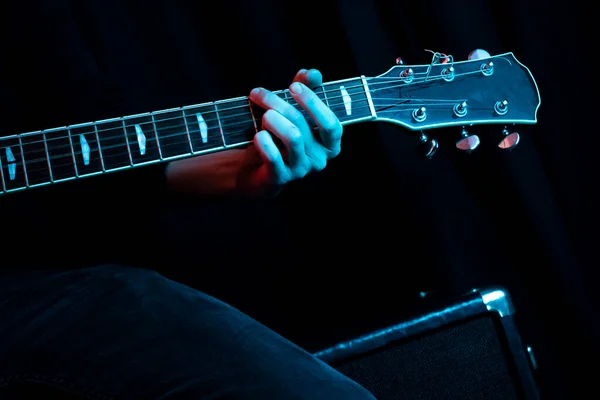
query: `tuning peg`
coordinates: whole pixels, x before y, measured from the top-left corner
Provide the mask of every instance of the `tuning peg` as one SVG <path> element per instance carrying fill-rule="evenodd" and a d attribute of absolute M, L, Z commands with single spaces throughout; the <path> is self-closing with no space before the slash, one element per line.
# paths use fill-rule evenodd
<path fill-rule="evenodd" d="M 497 115 L 503 115 L 507 114 L 509 109 L 508 106 L 508 101 L 505 99 L 501 101 L 497 101 L 494 105 L 494 111 L 495 111 Z"/>
<path fill-rule="evenodd" d="M 450 56 L 444 53 L 432 51 L 434 50 L 424 49 L 425 51 L 430 53 L 433 55 L 432 64 L 446 64 L 451 62 L 452 56 Z"/>
<path fill-rule="evenodd" d="M 456 147 L 460 150 L 470 152 L 474 150 L 478 147 L 480 143 L 480 138 L 476 135 L 470 135 L 464 127 L 461 130 L 461 139 L 456 142 Z"/>
<path fill-rule="evenodd" d="M 479 59 L 490 58 L 491 56 L 486 50 L 480 49 L 474 49 L 468 56 L 468 60 L 475 60 Z"/>
<path fill-rule="evenodd" d="M 403 65 L 404 63 L 403 59 L 401 57 L 397 57 L 395 61 L 397 65 Z"/>
<path fill-rule="evenodd" d="M 429 159 L 434 155 L 437 150 L 439 146 L 438 141 L 432 138 L 428 138 L 428 136 L 422 132 L 420 132 L 419 139 L 424 150 L 425 157 Z"/>
<path fill-rule="evenodd" d="M 520 136 L 518 132 L 510 132 L 505 126 L 502 132 L 503 138 L 498 144 L 498 148 L 505 150 L 511 150 L 518 145 L 520 140 Z"/>
<path fill-rule="evenodd" d="M 436 53 L 433 63 L 436 64 L 445 64 L 449 63 L 450 59 L 449 56 L 444 53 Z"/>

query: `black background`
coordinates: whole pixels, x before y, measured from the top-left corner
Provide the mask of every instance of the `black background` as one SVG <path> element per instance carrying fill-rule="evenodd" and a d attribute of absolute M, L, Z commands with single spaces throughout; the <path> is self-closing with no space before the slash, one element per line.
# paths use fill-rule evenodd
<path fill-rule="evenodd" d="M 155 269 L 233 304 L 311 351 L 376 327 L 398 321 L 424 291 L 457 295 L 476 287 L 503 285 L 512 294 L 525 340 L 534 347 L 540 366 L 540 379 L 546 398 L 582 398 L 578 391 L 593 383 L 598 340 L 595 240 L 597 236 L 594 193 L 597 180 L 594 153 L 596 86 L 591 11 L 571 2 L 552 4 L 540 1 L 337 1 L 115 1 L 3 1 L 0 18 L 0 111 L 4 135 L 245 95 L 255 86 L 285 89 L 299 68 L 320 68 L 326 81 L 363 75 L 376 76 L 390 69 L 398 55 L 411 65 L 430 62 L 429 48 L 464 60 L 473 48 L 483 48 L 494 54 L 510 51 L 533 72 L 543 98 L 536 126 L 521 127 L 521 145 L 510 153 L 497 149 L 501 126 L 476 127 L 483 144 L 470 155 L 455 150 L 456 128 L 435 131 L 442 147 L 431 161 L 422 159 L 415 136 L 392 124 L 363 124 L 346 127 L 342 154 L 322 173 L 290 185 L 278 199 L 266 201 L 195 200 L 161 192 L 159 166 L 2 197 L 2 268 L 9 269 L 38 265 L 74 268 L 111 260 Z"/>

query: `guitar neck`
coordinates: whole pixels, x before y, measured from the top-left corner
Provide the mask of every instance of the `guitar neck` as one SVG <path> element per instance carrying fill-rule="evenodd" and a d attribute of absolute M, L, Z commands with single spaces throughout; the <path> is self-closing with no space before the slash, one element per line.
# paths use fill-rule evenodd
<path fill-rule="evenodd" d="M 200 155 L 242 146 L 251 142 L 255 134 L 262 129 L 261 122 L 264 111 L 250 101 L 248 96 L 158 111 L 15 135 L 0 138 L 0 162 L 1 194 L 142 166 Z M 359 77 L 327 83 L 315 90 L 316 94 L 337 116 L 344 125 L 374 119 L 376 115 L 366 78 Z M 303 112 L 310 124 L 315 125 L 311 118 L 299 107 L 286 89 L 274 93 Z"/>
<path fill-rule="evenodd" d="M 264 111 L 251 102 L 247 96 L 230 99 L 21 134 L 0 138 L 0 194 L 86 177 L 234 148 L 251 143 L 255 134 L 262 129 L 261 122 Z M 393 123 L 413 131 L 421 131 L 444 127 L 460 126 L 461 143 L 468 139 L 467 147 L 457 144 L 458 149 L 470 151 L 477 147 L 480 138 L 470 134 L 464 127 L 479 124 L 503 124 L 501 149 L 513 148 L 518 142 L 518 132 L 511 133 L 506 126 L 517 124 L 535 124 L 540 103 L 539 91 L 531 72 L 510 53 L 479 59 L 455 62 L 451 57 L 435 52 L 431 64 L 410 66 L 396 65 L 382 75 L 368 79 L 363 76 L 327 83 L 315 89 L 316 94 L 335 114 L 344 125 L 364 121 L 379 121 Z M 274 92 L 304 114 L 309 124 L 315 126 L 315 122 L 298 105 L 287 90 Z M 428 140 L 424 134 L 420 140 Z"/>

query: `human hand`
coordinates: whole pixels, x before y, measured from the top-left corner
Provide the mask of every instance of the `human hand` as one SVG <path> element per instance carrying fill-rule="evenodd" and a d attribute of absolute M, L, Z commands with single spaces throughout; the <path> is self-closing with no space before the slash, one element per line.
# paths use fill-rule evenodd
<path fill-rule="evenodd" d="M 287 183 L 304 177 L 309 173 L 323 170 L 329 161 L 340 153 L 343 128 L 337 117 L 311 89 L 322 85 L 322 74 L 316 69 L 307 70 L 302 69 L 296 75 L 290 88 L 290 94 L 302 109 L 311 117 L 318 127 L 316 132 L 310 127 L 303 114 L 298 109 L 267 89 L 259 88 L 252 90 L 249 97 L 252 102 L 266 110 L 262 118 L 262 129 L 254 137 L 253 144 L 246 149 L 245 161 L 238 177 L 238 186 L 244 193 L 261 194 L 276 191 Z M 277 146 L 273 137 L 277 138 L 281 145 Z"/>

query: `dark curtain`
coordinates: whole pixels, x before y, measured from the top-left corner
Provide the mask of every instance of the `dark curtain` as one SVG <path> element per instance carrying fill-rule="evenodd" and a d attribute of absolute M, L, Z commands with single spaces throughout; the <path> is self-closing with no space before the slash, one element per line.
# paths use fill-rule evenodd
<path fill-rule="evenodd" d="M 430 63 L 429 48 L 463 60 L 476 47 L 494 54 L 510 51 L 534 73 L 542 96 L 538 125 L 521 127 L 521 144 L 511 153 L 496 148 L 502 126 L 472 127 L 483 143 L 473 154 L 463 154 L 453 146 L 459 135 L 455 128 L 435 131 L 441 148 L 431 161 L 423 159 L 416 136 L 393 124 L 369 123 L 346 127 L 342 153 L 324 172 L 290 185 L 277 199 L 261 201 L 194 199 L 162 192 L 161 165 L 2 197 L 2 268 L 6 271 L 33 266 L 72 268 L 110 261 L 152 268 L 231 303 L 311 351 L 398 320 L 426 292 L 457 296 L 473 288 L 501 285 L 512 294 L 524 339 L 536 351 L 545 398 L 584 398 L 579 391 L 593 386 L 599 335 L 596 276 L 596 168 L 594 154 L 595 41 L 591 26 L 592 9 L 573 2 L 506 1 L 289 1 L 32 0 L 3 2 L 0 8 L 0 98 L 3 135 L 246 95 L 254 86 L 285 89 L 299 68 L 319 68 L 327 81 L 363 75 L 376 76 L 391 68 L 399 55 L 409 64 Z"/>

